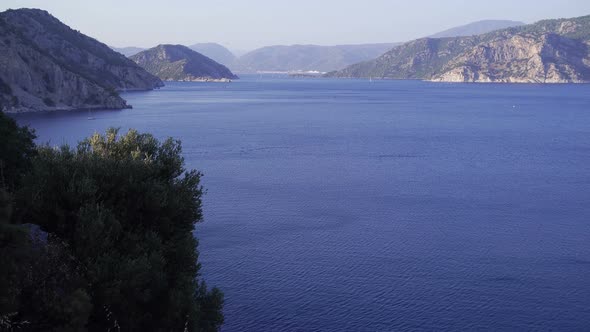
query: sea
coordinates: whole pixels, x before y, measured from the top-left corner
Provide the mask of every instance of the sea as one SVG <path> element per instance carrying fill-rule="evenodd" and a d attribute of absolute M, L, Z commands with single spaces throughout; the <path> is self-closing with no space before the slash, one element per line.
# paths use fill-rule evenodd
<path fill-rule="evenodd" d="M 111 127 L 152 133 L 159 138 L 172 137 L 181 140 L 187 168 L 204 172 L 204 222 L 197 225 L 202 277 L 210 287 L 218 287 L 225 293 L 225 331 L 437 331 L 456 330 L 523 331 L 527 330 L 590 331 L 590 85 L 453 84 L 412 81 L 305 79 L 254 75 L 229 83 L 170 83 L 160 90 L 122 94 L 134 108 L 125 110 L 56 112 L 16 115 L 17 121 L 35 128 L 39 143 L 75 145 L 78 140 Z"/>

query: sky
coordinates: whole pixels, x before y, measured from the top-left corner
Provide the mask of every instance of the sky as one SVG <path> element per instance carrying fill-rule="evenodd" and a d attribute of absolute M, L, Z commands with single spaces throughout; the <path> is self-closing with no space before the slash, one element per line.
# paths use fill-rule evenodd
<path fill-rule="evenodd" d="M 402 42 L 426 36 L 449 28 L 484 19 L 506 19 L 532 23 L 541 19 L 571 17 L 590 15 L 590 0 L 368 0 L 359 1 L 341 0 L 99 0 L 0 0 L 0 11 L 12 8 L 40 8 L 46 10 L 71 27 L 112 46 L 120 47 L 129 46 L 150 47 L 163 43 L 191 45 L 202 42 L 217 42 L 231 49 L 244 51 L 270 45 L 312 44 L 327 45 L 390 42 Z"/>

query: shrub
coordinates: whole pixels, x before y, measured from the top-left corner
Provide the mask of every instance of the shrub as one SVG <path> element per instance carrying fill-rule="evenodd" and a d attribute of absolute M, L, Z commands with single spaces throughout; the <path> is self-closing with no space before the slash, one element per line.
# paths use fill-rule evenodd
<path fill-rule="evenodd" d="M 170 139 L 160 142 L 152 136 L 132 131 L 120 136 L 117 129 L 110 129 L 104 135 L 96 134 L 81 143 L 75 149 L 65 146 L 58 148 L 42 147 L 33 162 L 32 170 L 24 179 L 16 199 L 15 220 L 38 225 L 64 246 L 59 247 L 57 265 L 63 266 L 64 282 L 68 283 L 66 300 L 54 299 L 55 305 L 69 307 L 77 313 L 57 315 L 47 305 L 31 312 L 24 310 L 18 319 L 36 322 L 49 318 L 61 326 L 85 326 L 91 330 L 107 330 L 119 327 L 123 330 L 178 331 L 186 329 L 193 331 L 213 331 L 218 329 L 223 321 L 223 295 L 217 288 L 209 291 L 199 276 L 197 241 L 193 235 L 195 223 L 202 221 L 201 197 L 204 192 L 200 185 L 201 173 L 184 169 L 180 142 Z M 32 298 L 42 295 L 32 292 Z M 57 323 L 53 317 L 60 317 Z"/>

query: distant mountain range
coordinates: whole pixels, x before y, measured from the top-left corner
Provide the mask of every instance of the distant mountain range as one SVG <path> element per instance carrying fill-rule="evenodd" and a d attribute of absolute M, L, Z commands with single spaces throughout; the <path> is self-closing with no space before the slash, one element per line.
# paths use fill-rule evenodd
<path fill-rule="evenodd" d="M 129 57 L 138 53 L 144 50 L 145 50 L 145 48 L 135 47 L 122 47 L 120 48 L 111 46 L 111 48 L 115 51 L 120 53 L 126 56 L 127 57 Z"/>
<path fill-rule="evenodd" d="M 483 34 L 494 31 L 503 29 L 525 25 L 526 23 L 522 22 L 506 20 L 483 20 L 452 28 L 429 36 L 431 38 L 447 38 L 454 37 L 471 36 Z"/>
<path fill-rule="evenodd" d="M 326 72 L 341 69 L 352 64 L 373 59 L 383 54 L 401 43 L 382 43 L 380 44 L 372 44 L 325 46 L 312 45 L 270 46 L 261 48 L 250 52 L 238 58 L 236 62 L 229 65 L 234 71 L 241 72 L 280 71 L 282 72 L 313 71 Z M 503 28 L 522 25 L 522 22 L 499 20 L 488 20 L 476 22 L 463 26 L 451 29 L 435 34 L 435 36 L 442 36 L 453 37 L 469 35 L 475 35 Z"/>
<path fill-rule="evenodd" d="M 408 42 L 395 48 L 374 60 L 359 63 L 326 75 L 330 77 L 405 79 L 418 79 L 451 82 L 510 82 L 533 83 L 577 83 L 590 81 L 590 16 L 569 19 L 545 20 L 533 24 L 509 28 L 475 36 L 436 39 L 426 38 Z"/>
<path fill-rule="evenodd" d="M 325 71 L 347 67 L 341 70 L 329 72 L 328 77 L 367 77 L 390 79 L 416 79 L 451 82 L 520 82 L 549 83 L 590 82 L 590 16 L 568 19 L 546 20 L 530 25 L 509 21 L 483 21 L 439 33 L 433 36 L 452 36 L 443 38 L 425 38 L 398 45 L 394 43 L 332 46 L 302 45 L 264 47 L 237 58 L 223 46 L 215 44 L 195 44 L 190 48 L 179 45 L 163 45 L 147 50 L 132 47 L 117 49 L 124 54 L 139 52 L 130 59 L 103 44 L 68 27 L 45 11 L 33 9 L 20 9 L 0 12 L 0 110 L 11 112 L 78 109 L 115 109 L 129 107 L 117 91 L 148 90 L 163 86 L 162 80 L 197 81 L 231 80 L 237 78 L 227 67 L 246 72 L 271 71 Z M 515 26 L 477 35 L 477 33 L 507 25 Z M 213 59 L 228 64 L 223 65 Z"/>
<path fill-rule="evenodd" d="M 189 46 L 190 50 L 191 49 L 206 56 L 215 61 L 226 66 L 230 66 L 233 65 L 237 58 L 233 53 L 223 46 L 219 44 L 215 43 L 199 43 Z"/>
<path fill-rule="evenodd" d="M 160 45 L 151 49 L 143 51 L 130 57 L 133 61 L 146 70 L 156 76 L 165 81 L 226 81 L 239 78 L 228 69 L 228 68 L 201 54 L 185 46 L 179 45 Z"/>
<path fill-rule="evenodd" d="M 0 110 L 11 112 L 71 109 L 102 109 L 109 108 L 118 109 L 128 107 L 126 101 L 121 98 L 117 91 L 140 90 L 147 90 L 162 86 L 162 81 L 146 71 L 124 56 L 112 50 L 107 46 L 68 27 L 45 11 L 34 9 L 20 9 L 0 12 L 0 90 Z"/>
<path fill-rule="evenodd" d="M 280 45 L 263 47 L 246 53 L 238 57 L 222 45 L 214 43 L 200 43 L 188 47 L 230 68 L 235 72 L 242 73 L 273 72 L 307 72 L 311 71 L 326 72 L 337 70 L 359 62 L 371 60 L 383 54 L 401 43 L 388 43 L 328 46 L 312 45 Z M 522 22 L 499 20 L 487 20 L 472 23 L 438 33 L 432 36 L 449 37 L 475 35 L 503 28 L 522 25 Z M 145 49 L 133 47 L 113 48 L 126 56 L 134 55 Z"/>
<path fill-rule="evenodd" d="M 396 45 L 395 43 L 387 43 L 385 44 L 347 45 L 331 46 L 305 45 L 277 46 L 270 46 L 261 48 L 250 52 L 240 57 L 232 67 L 236 72 L 249 72 L 272 71 L 286 72 L 293 71 L 317 71 L 324 72 L 341 68 L 353 63 L 374 58 L 382 54 Z"/>
<path fill-rule="evenodd" d="M 325 72 L 342 68 L 357 62 L 372 59 L 386 52 L 399 43 L 372 44 L 327 46 L 311 45 L 295 45 L 287 46 L 281 45 L 265 47 L 248 52 L 237 58 L 233 53 L 223 46 L 215 43 L 201 43 L 188 46 L 193 50 L 206 56 L 217 62 L 226 66 L 237 72 L 246 73 L 270 72 L 316 71 Z M 146 49 L 135 47 L 129 47 L 117 48 L 113 47 L 114 50 L 128 57 L 138 54 Z"/>

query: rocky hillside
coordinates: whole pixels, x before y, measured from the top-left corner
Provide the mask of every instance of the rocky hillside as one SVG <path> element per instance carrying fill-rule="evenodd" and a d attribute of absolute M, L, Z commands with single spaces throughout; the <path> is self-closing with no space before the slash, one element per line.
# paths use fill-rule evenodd
<path fill-rule="evenodd" d="M 236 56 L 230 51 L 222 45 L 215 43 L 200 43 L 189 46 L 189 48 L 227 67 L 233 65 L 236 60 Z"/>
<path fill-rule="evenodd" d="M 107 46 L 68 27 L 45 11 L 33 9 L 6 10 L 0 14 L 0 109 L 9 112 L 80 109 L 123 108 L 129 107 L 119 95 L 117 91 L 146 90 L 162 86 L 161 80 L 150 74 L 122 55 L 113 51 Z"/>
<path fill-rule="evenodd" d="M 201 54 L 181 45 L 160 45 L 151 49 L 139 53 L 131 57 L 138 65 L 165 81 L 226 81 L 239 78 L 226 67 Z"/>
<path fill-rule="evenodd" d="M 330 46 L 306 45 L 276 46 L 270 46 L 261 48 L 248 53 L 240 57 L 237 62 L 232 68 L 238 72 L 242 72 L 253 73 L 261 71 L 277 71 L 281 72 L 304 71 L 315 71 L 326 72 L 336 70 L 358 62 L 373 59 L 384 53 L 396 45 L 395 43 L 387 43 L 383 44 L 346 45 Z"/>
<path fill-rule="evenodd" d="M 541 21 L 535 24 L 505 29 L 477 36 L 435 39 L 427 38 L 414 41 L 398 46 L 377 59 L 353 65 L 342 70 L 327 75 L 333 77 L 367 77 L 391 79 L 420 79 L 450 82 L 509 82 L 532 83 L 571 83 L 590 82 L 590 16 L 577 18 Z"/>

